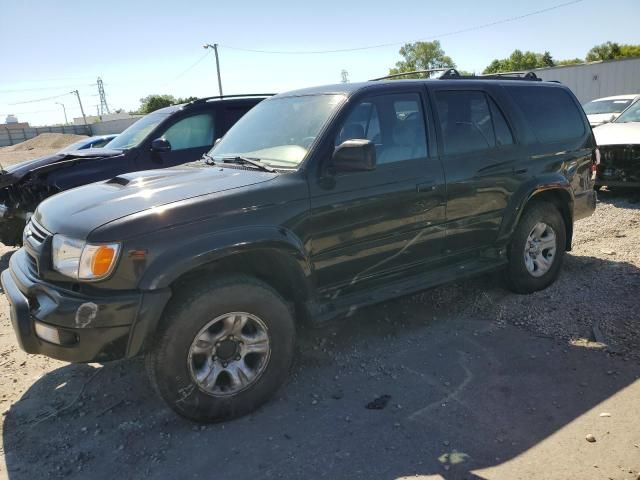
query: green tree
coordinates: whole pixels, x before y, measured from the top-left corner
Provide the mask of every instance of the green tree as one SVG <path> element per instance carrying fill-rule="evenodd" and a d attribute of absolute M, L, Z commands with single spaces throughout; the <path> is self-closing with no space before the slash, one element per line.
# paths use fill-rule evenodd
<path fill-rule="evenodd" d="M 579 64 L 584 63 L 584 60 L 579 58 L 575 58 L 573 59 L 569 59 L 559 60 L 555 62 L 557 66 L 560 65 L 568 65 Z"/>
<path fill-rule="evenodd" d="M 640 45 L 634 45 L 624 44 L 620 46 L 621 57 L 640 57 Z"/>
<path fill-rule="evenodd" d="M 626 44 L 620 44 L 609 41 L 595 46 L 587 53 L 586 60 L 589 61 L 610 60 L 619 58 L 632 57 L 636 57 L 640 56 L 640 45 Z"/>
<path fill-rule="evenodd" d="M 139 109 L 139 113 L 143 114 L 147 114 L 157 110 L 163 108 L 173 105 L 177 103 L 176 98 L 172 95 L 164 95 L 152 94 L 140 99 L 141 105 Z"/>
<path fill-rule="evenodd" d="M 198 99 L 198 97 L 192 96 L 181 98 L 180 97 L 176 98 L 172 95 L 164 95 L 152 94 L 140 99 L 141 105 L 137 113 L 142 114 L 147 114 L 162 108 L 168 107 L 168 106 L 191 102 Z"/>
<path fill-rule="evenodd" d="M 455 67 L 455 64 L 451 58 L 447 56 L 441 46 L 438 40 L 430 42 L 423 42 L 407 43 L 400 48 L 399 52 L 403 60 L 396 62 L 396 66 L 389 70 L 389 75 L 407 72 L 436 68 Z M 406 79 L 412 76 L 407 76 Z"/>
<path fill-rule="evenodd" d="M 602 44 L 597 45 L 590 49 L 586 56 L 586 60 L 589 61 L 608 60 L 618 58 L 621 56 L 621 46 L 617 43 L 608 41 Z"/>
<path fill-rule="evenodd" d="M 551 55 L 549 52 L 537 53 L 529 51 L 522 51 L 516 48 L 507 59 L 496 59 L 492 61 L 483 73 L 487 74 L 503 72 L 522 71 L 551 66 L 555 64 Z"/>

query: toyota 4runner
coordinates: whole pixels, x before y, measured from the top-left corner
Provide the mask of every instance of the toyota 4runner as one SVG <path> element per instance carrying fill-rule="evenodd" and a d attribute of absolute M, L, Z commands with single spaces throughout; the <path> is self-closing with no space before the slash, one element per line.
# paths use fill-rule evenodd
<path fill-rule="evenodd" d="M 320 323 L 357 308 L 475 274 L 503 268 L 508 286 L 518 294 L 544 289 L 557 279 L 565 252 L 571 249 L 574 222 L 595 211 L 594 177 L 598 154 L 589 123 L 574 95 L 564 86 L 531 78 L 463 77 L 451 70 L 438 79 L 367 82 L 318 87 L 277 95 L 258 104 L 223 137 L 202 161 L 168 169 L 129 173 L 56 195 L 40 204 L 24 231 L 24 246 L 11 257 L 9 269 L 2 273 L 2 284 L 11 304 L 11 318 L 21 348 L 71 362 L 101 362 L 145 353 L 151 381 L 165 401 L 180 414 L 199 421 L 217 421 L 244 414 L 265 402 L 284 381 L 293 358 L 296 323 L 305 319 Z"/>

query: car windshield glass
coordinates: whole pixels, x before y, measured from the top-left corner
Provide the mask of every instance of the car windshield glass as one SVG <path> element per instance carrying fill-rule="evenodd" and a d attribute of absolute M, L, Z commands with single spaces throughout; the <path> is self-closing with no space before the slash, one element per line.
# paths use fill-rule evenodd
<path fill-rule="evenodd" d="M 330 94 L 275 98 L 263 101 L 251 110 L 236 123 L 210 152 L 214 159 L 241 156 L 259 160 L 269 165 L 293 168 L 297 167 L 305 158 L 310 147 L 332 114 L 345 99 L 344 95 Z"/>
<path fill-rule="evenodd" d="M 607 100 L 593 101 L 588 103 L 583 106 L 584 110 L 587 115 L 600 114 L 615 113 L 619 113 L 629 106 L 631 99 L 619 99 L 615 100 Z"/>
<path fill-rule="evenodd" d="M 117 137 L 107 144 L 104 148 L 119 150 L 124 150 L 138 146 L 146 137 L 151 131 L 170 115 L 169 113 L 151 113 L 137 121 L 125 130 Z"/>
<path fill-rule="evenodd" d="M 640 122 L 640 101 L 634 104 L 622 113 L 615 121 L 617 123 Z"/>
<path fill-rule="evenodd" d="M 80 149 L 86 145 L 87 145 L 88 139 L 84 139 L 77 142 L 71 144 L 66 147 L 58 152 L 59 153 L 66 153 L 75 151 Z"/>

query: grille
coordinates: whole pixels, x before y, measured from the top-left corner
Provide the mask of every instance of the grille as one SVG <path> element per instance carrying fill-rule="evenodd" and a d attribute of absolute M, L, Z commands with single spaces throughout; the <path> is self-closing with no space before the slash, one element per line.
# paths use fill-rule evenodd
<path fill-rule="evenodd" d="M 603 165 L 622 169 L 637 167 L 637 164 L 640 160 L 640 146 L 634 145 L 616 145 L 612 146 L 606 146 L 600 147 Z"/>
<path fill-rule="evenodd" d="M 38 245 L 42 244 L 45 240 L 50 234 L 49 232 L 32 218 L 27 225 L 28 230 L 31 236 L 32 242 Z"/>

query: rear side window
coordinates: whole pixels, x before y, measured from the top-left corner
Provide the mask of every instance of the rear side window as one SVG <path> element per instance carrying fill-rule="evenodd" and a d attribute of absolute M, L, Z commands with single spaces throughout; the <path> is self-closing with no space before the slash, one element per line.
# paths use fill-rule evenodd
<path fill-rule="evenodd" d="M 513 144 L 513 138 L 509 127 L 503 115 L 493 101 L 481 91 L 441 91 L 436 93 L 436 101 L 441 128 L 443 135 L 445 154 L 460 154 L 486 150 L 497 146 Z"/>
<path fill-rule="evenodd" d="M 568 93 L 560 88 L 517 86 L 509 86 L 505 88 L 522 111 L 539 141 L 543 143 L 550 143 L 578 138 L 585 134 L 585 130 L 583 119 L 576 104 Z"/>

